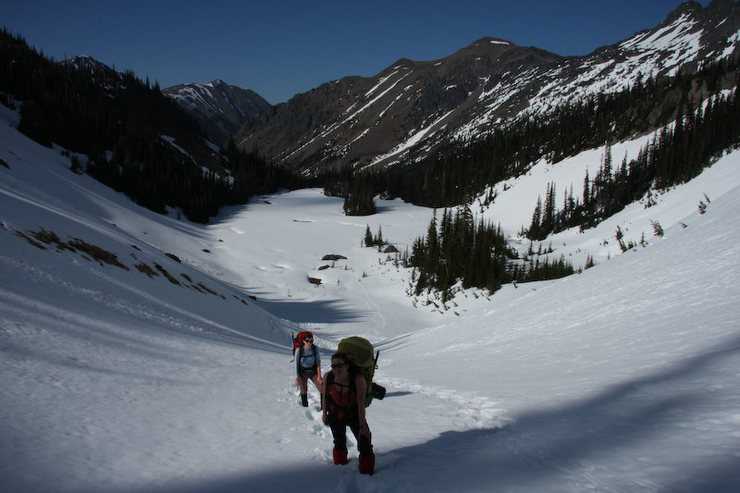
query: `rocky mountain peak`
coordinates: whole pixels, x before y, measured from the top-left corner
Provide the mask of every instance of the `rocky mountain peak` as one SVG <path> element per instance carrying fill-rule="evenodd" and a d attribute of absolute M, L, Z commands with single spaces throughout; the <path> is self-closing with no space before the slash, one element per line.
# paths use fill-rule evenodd
<path fill-rule="evenodd" d="M 77 70 L 86 71 L 93 74 L 97 73 L 112 74 L 116 72 L 112 68 L 88 55 L 78 55 L 62 61 L 62 64 L 73 68 Z"/>
<path fill-rule="evenodd" d="M 208 83 L 192 83 L 166 88 L 163 92 L 175 100 L 198 121 L 201 127 L 214 142 L 220 143 L 229 138 L 245 123 L 271 108 L 269 103 L 253 91 L 230 85 L 220 79 L 216 79 Z"/>

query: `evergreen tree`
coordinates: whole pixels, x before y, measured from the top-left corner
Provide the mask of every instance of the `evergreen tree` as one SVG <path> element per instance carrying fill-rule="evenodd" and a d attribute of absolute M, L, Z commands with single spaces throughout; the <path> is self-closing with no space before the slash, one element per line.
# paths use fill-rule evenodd
<path fill-rule="evenodd" d="M 527 235 L 530 239 L 540 239 L 541 234 L 542 214 L 542 203 L 541 196 L 538 196 L 536 207 L 535 207 L 530 225 Z"/>

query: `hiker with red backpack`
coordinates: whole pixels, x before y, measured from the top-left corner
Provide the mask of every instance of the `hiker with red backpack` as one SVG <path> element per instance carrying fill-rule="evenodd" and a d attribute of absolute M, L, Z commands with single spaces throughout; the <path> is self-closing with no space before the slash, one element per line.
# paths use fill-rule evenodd
<path fill-rule="evenodd" d="M 320 355 L 317 346 L 313 344 L 314 338 L 311 332 L 306 331 L 298 333 L 298 337 L 294 339 L 294 353 L 296 364 L 296 378 L 295 385 L 300 388 L 301 403 L 303 407 L 308 407 L 308 388 L 307 381 L 310 379 L 314 384 L 319 392 L 323 395 L 323 382 L 321 376 L 321 368 Z"/>
<path fill-rule="evenodd" d="M 359 372 L 356 366 L 352 364 L 346 354 L 337 353 L 332 356 L 331 363 L 331 370 L 324 375 L 324 390 L 322 408 L 322 419 L 325 425 L 330 426 L 334 441 L 333 458 L 336 465 L 344 465 L 348 463 L 346 428 L 348 426 L 357 440 L 359 453 L 359 473 L 364 474 L 374 474 L 375 457 L 371 440 L 372 436 L 366 419 L 365 406 L 365 397 L 367 393 L 367 383 L 364 377 Z"/>

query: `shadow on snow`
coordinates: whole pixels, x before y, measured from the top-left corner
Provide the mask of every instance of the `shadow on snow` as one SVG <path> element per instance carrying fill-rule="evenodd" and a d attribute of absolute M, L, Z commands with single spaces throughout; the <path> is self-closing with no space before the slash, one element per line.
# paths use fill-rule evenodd
<path fill-rule="evenodd" d="M 160 489 L 169 492 L 293 491 L 309 484 L 312 490 L 375 491 L 488 491 L 506 490 L 569 491 L 587 489 L 605 491 L 628 491 L 639 485 L 649 490 L 676 491 L 740 491 L 740 474 L 735 467 L 740 443 L 731 450 L 715 450 L 693 465 L 670 460 L 678 450 L 665 450 L 666 460 L 661 463 L 644 463 L 629 449 L 659 436 L 675 436 L 686 430 L 680 426 L 672 426 L 677 416 L 688 416 L 699 407 L 712 407 L 703 389 L 692 380 L 716 369 L 718 365 L 740 367 L 740 337 L 705 353 L 682 361 L 671 368 L 615 386 L 592 398 L 560 408 L 525 414 L 505 428 L 446 432 L 425 443 L 389 451 L 382 451 L 383 443 L 376 443 L 376 474 L 370 478 L 358 475 L 356 458 L 345 468 L 316 462 L 252 474 Z M 625 470 L 610 470 L 599 459 L 611 453 L 622 454 L 617 464 L 626 466 Z M 672 484 L 656 484 L 650 477 L 650 469 L 661 469 L 656 481 L 672 475 Z M 684 440 L 688 451 L 695 444 L 689 439 Z M 331 442 L 315 444 L 330 450 Z"/>
<path fill-rule="evenodd" d="M 359 320 L 366 316 L 367 312 L 360 311 L 343 306 L 343 302 L 339 300 L 319 301 L 294 301 L 290 300 L 284 301 L 275 301 L 260 299 L 259 306 L 268 312 L 280 318 L 288 320 L 295 323 L 335 323 L 350 322 Z"/>

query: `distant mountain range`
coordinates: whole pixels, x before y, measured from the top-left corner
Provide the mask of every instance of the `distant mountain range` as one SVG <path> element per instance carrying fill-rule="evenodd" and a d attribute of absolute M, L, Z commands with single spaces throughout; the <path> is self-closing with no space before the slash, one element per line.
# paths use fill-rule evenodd
<path fill-rule="evenodd" d="M 178 85 L 164 89 L 162 93 L 174 100 L 183 109 L 194 118 L 200 127 L 213 143 L 220 144 L 232 137 L 244 124 L 271 108 L 270 104 L 254 91 L 230 85 L 219 79 L 206 83 L 190 83 Z M 61 62 L 81 72 L 89 73 L 93 78 L 97 75 L 113 76 L 117 73 L 113 68 L 86 55 L 79 55 Z"/>
<path fill-rule="evenodd" d="M 415 158 L 422 158 L 439 144 L 461 139 L 471 139 L 523 119 L 544 118 L 557 108 L 601 94 L 615 93 L 656 78 L 675 75 L 680 71 L 694 71 L 709 63 L 734 56 L 740 37 L 740 4 L 733 0 L 715 0 L 705 8 L 695 2 L 683 3 L 655 28 L 639 32 L 617 44 L 600 48 L 588 55 L 565 57 L 533 47 L 521 47 L 503 39 L 484 37 L 451 55 L 437 60 L 420 62 L 402 58 L 373 77 L 347 77 L 326 83 L 274 107 L 254 91 L 230 85 L 219 79 L 206 83 L 188 83 L 161 90 L 194 118 L 213 143 L 221 144 L 233 137 L 239 147 L 247 151 L 259 151 L 262 156 L 288 168 L 311 172 L 348 166 L 380 168 L 399 162 L 413 149 Z M 64 62 L 91 73 L 113 70 L 89 57 L 79 56 Z M 736 81 L 727 81 L 727 87 L 733 87 Z"/>
<path fill-rule="evenodd" d="M 373 77 L 347 77 L 324 84 L 265 111 L 265 105 L 253 104 L 251 112 L 238 112 L 228 97 L 218 97 L 225 85 L 183 86 L 166 90 L 191 111 L 201 112 L 199 120 L 208 119 L 223 130 L 232 129 L 239 120 L 233 116 L 250 116 L 235 136 L 238 145 L 246 150 L 258 150 L 264 156 L 287 167 L 313 171 L 345 167 L 380 167 L 399 162 L 413 147 L 418 157 L 443 142 L 472 138 L 521 119 L 544 117 L 560 106 L 603 93 L 615 93 L 657 77 L 675 75 L 680 70 L 695 70 L 705 64 L 735 55 L 740 35 L 740 9 L 734 0 L 715 0 L 705 8 L 695 2 L 683 3 L 657 27 L 637 33 L 618 44 L 601 48 L 586 56 L 564 57 L 533 47 L 521 47 L 501 39 L 485 37 L 445 58 L 423 62 L 401 59 Z"/>
<path fill-rule="evenodd" d="M 271 105 L 254 91 L 230 85 L 218 79 L 208 83 L 192 83 L 179 85 L 164 89 L 163 92 L 174 99 L 187 111 L 196 118 L 201 127 L 215 143 L 221 143 L 231 137 L 246 123 L 272 107 Z"/>

